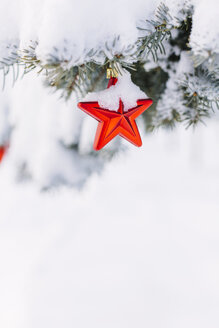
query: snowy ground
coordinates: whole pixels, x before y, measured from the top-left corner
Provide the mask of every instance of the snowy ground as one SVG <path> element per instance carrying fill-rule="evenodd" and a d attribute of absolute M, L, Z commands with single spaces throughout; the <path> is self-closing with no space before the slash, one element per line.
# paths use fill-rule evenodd
<path fill-rule="evenodd" d="M 145 136 L 143 147 L 138 149 L 131 146 L 127 153 L 121 154 L 109 163 L 101 176 L 94 174 L 81 192 L 65 188 L 41 194 L 34 185 L 28 184 L 15 185 L 11 180 L 9 169 L 3 165 L 0 170 L 0 328 L 86 328 L 90 327 L 99 328 L 185 328 L 218 328 L 219 324 L 218 310 L 219 306 L 219 176 L 218 123 L 208 122 L 208 126 L 199 128 L 195 133 L 181 129 L 171 133 L 160 132 L 152 136 Z"/>

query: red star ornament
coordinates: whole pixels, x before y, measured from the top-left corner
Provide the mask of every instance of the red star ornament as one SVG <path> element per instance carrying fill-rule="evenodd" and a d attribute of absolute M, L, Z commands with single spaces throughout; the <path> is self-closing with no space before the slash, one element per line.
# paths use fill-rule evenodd
<path fill-rule="evenodd" d="M 115 137 L 119 135 L 136 146 L 140 147 L 142 144 L 141 138 L 136 124 L 135 119 L 145 111 L 154 102 L 150 99 L 145 99 L 137 100 L 137 106 L 134 107 L 124 112 L 124 105 L 121 99 L 120 100 L 119 107 L 117 111 L 112 111 L 108 109 L 102 108 L 99 106 L 98 102 L 79 102 L 78 107 L 98 121 L 99 121 L 94 142 L 93 148 L 96 150 L 100 150 L 107 144 Z M 115 84 L 117 81 L 109 81 L 108 87 Z"/>
<path fill-rule="evenodd" d="M 128 110 L 129 111 L 124 111 L 124 106 L 121 100 L 117 111 L 112 111 L 107 109 L 101 108 L 97 102 L 82 102 L 78 103 L 79 108 L 94 118 L 99 121 L 93 146 L 95 150 L 99 150 L 112 140 L 115 136 L 119 135 L 136 146 L 141 147 L 142 143 L 141 139 L 135 119 L 145 111 L 152 103 L 152 99 L 137 100 L 137 106 Z"/>

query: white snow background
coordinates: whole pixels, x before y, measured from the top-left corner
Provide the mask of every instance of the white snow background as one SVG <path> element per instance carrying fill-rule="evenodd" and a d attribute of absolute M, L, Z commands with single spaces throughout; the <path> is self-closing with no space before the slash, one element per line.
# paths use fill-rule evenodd
<path fill-rule="evenodd" d="M 131 146 L 127 153 L 121 154 L 106 166 L 102 175 L 93 174 L 82 191 L 65 188 L 40 194 L 32 183 L 14 184 L 8 166 L 2 165 L 0 172 L 0 327 L 9 328 L 112 327 L 151 327 L 155 328 L 166 327 L 217 328 L 219 324 L 218 310 L 219 306 L 219 177 L 218 122 L 208 122 L 207 127 L 201 126 L 195 131 L 179 129 L 172 133 L 161 131 L 155 135 L 143 137 L 143 147 L 139 149 Z"/>

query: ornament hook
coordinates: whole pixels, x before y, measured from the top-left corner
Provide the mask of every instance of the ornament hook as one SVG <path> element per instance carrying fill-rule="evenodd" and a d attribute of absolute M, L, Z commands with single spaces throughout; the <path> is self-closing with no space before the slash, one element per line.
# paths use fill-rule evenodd
<path fill-rule="evenodd" d="M 108 69 L 107 67 L 107 73 L 106 75 L 107 79 L 116 78 L 118 77 L 118 72 L 116 68 L 115 67 L 114 65 L 113 68 L 110 62 Z"/>

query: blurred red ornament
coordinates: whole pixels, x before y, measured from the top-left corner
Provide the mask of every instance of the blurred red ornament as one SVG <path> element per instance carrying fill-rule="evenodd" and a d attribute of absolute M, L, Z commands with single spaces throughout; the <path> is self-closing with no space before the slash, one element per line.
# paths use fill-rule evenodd
<path fill-rule="evenodd" d="M 1 162 L 5 154 L 7 147 L 5 146 L 0 146 L 0 162 Z"/>
<path fill-rule="evenodd" d="M 78 107 L 88 114 L 94 118 L 99 121 L 93 146 L 95 150 L 99 150 L 112 140 L 115 136 L 119 135 L 136 146 L 140 147 L 142 144 L 141 138 L 136 124 L 135 119 L 145 111 L 153 102 L 151 99 L 145 99 L 137 100 L 137 106 L 134 107 L 124 112 L 124 106 L 122 100 L 120 99 L 118 111 L 114 111 L 100 107 L 98 102 L 79 102 Z M 116 78 L 110 78 L 108 85 L 108 89 L 111 86 L 116 84 L 117 80 Z"/>

